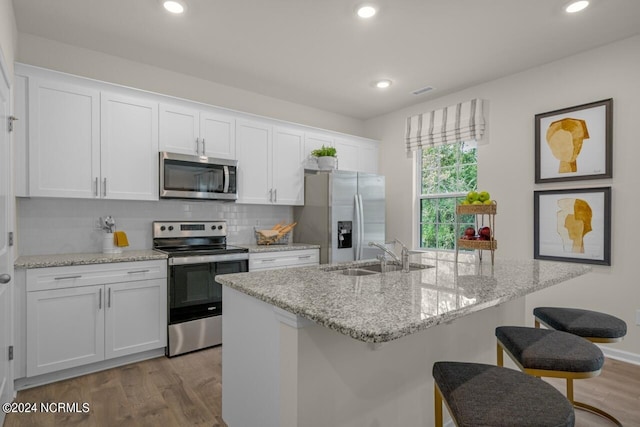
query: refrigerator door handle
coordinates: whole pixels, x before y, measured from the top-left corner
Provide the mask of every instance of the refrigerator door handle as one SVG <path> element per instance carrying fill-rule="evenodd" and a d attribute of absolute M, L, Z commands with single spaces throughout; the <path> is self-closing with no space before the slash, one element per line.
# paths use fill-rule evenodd
<path fill-rule="evenodd" d="M 359 194 L 355 194 L 354 198 L 355 206 L 355 229 L 356 235 L 354 251 L 354 259 L 355 261 L 359 260 L 360 253 L 361 237 L 361 231 L 360 226 L 361 222 L 360 213 L 360 209 L 359 205 L 360 203 Z"/>
<path fill-rule="evenodd" d="M 364 240 L 364 216 L 362 196 L 358 192 L 357 196 L 359 200 L 359 230 L 360 228 L 359 239 L 360 240 L 359 249 L 358 260 L 361 260 L 363 256 L 363 251 L 364 251 L 363 247 L 365 243 Z"/>

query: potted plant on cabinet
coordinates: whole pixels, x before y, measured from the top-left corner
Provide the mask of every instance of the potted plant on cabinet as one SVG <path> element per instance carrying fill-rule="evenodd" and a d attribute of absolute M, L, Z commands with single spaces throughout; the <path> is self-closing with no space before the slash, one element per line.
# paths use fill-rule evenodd
<path fill-rule="evenodd" d="M 316 157 L 319 169 L 323 170 L 327 170 L 336 169 L 337 165 L 337 159 L 336 148 L 332 147 L 331 146 L 327 147 L 323 145 L 321 148 L 313 150 L 311 153 L 312 156 Z"/>

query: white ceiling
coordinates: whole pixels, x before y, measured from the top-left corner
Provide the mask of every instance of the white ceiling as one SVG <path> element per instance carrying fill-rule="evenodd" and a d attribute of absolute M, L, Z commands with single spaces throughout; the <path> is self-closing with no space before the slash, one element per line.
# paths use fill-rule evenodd
<path fill-rule="evenodd" d="M 159 0 L 13 0 L 19 31 L 122 57 L 239 88 L 357 118 L 367 119 L 417 103 L 637 34 L 640 30 L 640 0 L 592 0 L 592 6 L 579 14 L 569 15 L 563 12 L 564 0 L 370 0 L 380 7 L 379 15 L 368 21 L 357 18 L 354 13 L 358 0 L 185 0 L 188 8 L 184 16 L 171 16 L 161 8 Z M 387 90 L 374 89 L 370 83 L 379 78 L 389 78 L 395 83 Z M 436 89 L 419 97 L 410 93 L 426 85 Z"/>

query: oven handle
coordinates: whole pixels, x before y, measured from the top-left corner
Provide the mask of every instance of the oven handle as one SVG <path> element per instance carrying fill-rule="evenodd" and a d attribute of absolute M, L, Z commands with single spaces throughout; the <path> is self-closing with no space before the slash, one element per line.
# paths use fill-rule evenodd
<path fill-rule="evenodd" d="M 190 256 L 182 257 L 172 257 L 168 259 L 168 265 L 179 265 L 198 264 L 229 261 L 244 260 L 249 260 L 248 253 L 236 253 L 238 254 L 216 255 Z"/>

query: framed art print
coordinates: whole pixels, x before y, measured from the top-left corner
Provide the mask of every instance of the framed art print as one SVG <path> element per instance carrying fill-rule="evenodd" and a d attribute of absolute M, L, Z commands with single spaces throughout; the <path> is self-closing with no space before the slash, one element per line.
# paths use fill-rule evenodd
<path fill-rule="evenodd" d="M 612 178 L 612 98 L 591 103 L 535 115 L 535 183 Z"/>
<path fill-rule="evenodd" d="M 611 187 L 540 191 L 534 191 L 534 258 L 538 259 L 607 265 L 611 265 Z"/>

